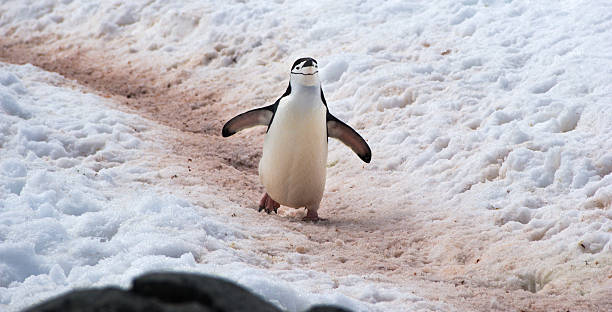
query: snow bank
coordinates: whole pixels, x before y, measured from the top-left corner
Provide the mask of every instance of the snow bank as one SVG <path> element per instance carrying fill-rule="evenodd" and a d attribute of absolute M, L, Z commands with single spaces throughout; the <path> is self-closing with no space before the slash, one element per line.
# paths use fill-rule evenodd
<path fill-rule="evenodd" d="M 14 311 L 70 289 L 113 284 L 127 287 L 134 276 L 153 270 L 180 270 L 218 274 L 239 282 L 286 309 L 298 312 L 317 302 L 335 303 L 357 310 L 369 310 L 366 305 L 339 293 L 316 295 L 303 290 L 319 283 L 331 283 L 326 275 L 313 276 L 307 270 L 289 280 L 274 277 L 257 266 L 261 261 L 258 256 L 238 249 L 235 244 L 250 237 L 243 230 L 233 227 L 210 211 L 206 205 L 232 205 L 210 195 L 203 208 L 139 182 L 151 170 L 138 161 L 146 156 L 146 148 L 154 145 L 141 139 L 156 132 L 152 125 L 137 117 L 109 109 L 105 99 L 60 85 L 69 84 L 56 74 L 46 73 L 30 65 L 20 66 L 0 64 L 0 96 L 11 104 L 7 110 L 4 106 L 0 113 L 0 305 L 3 310 Z M 302 283 L 302 291 L 295 290 L 295 283 Z"/>
<path fill-rule="evenodd" d="M 288 311 L 301 311 L 316 303 L 337 304 L 356 311 L 378 310 L 376 303 L 385 304 L 398 295 L 389 295 L 393 290 L 375 289 L 362 278 L 338 280 L 324 273 L 296 268 L 284 263 L 276 264 L 249 249 L 254 231 L 232 223 L 228 217 L 219 216 L 212 208 L 216 206 L 243 209 L 211 194 L 204 194 L 202 204 L 195 205 L 164 190 L 147 184 L 151 177 L 161 174 L 151 167 L 157 156 L 151 151 L 159 147 L 150 139 L 160 135 L 157 126 L 138 117 L 110 109 L 108 100 L 80 91 L 58 75 L 44 72 L 30 65 L 18 66 L 0 63 L 0 96 L 11 99 L 13 111 L 0 111 L 1 138 L 0 151 L 0 309 L 16 311 L 50 297 L 75 288 L 114 285 L 127 287 L 135 276 L 151 271 L 172 270 L 199 272 L 218 275 L 234 280 Z M 407 292 L 421 304 L 420 310 L 431 310 L 444 304 L 428 302 Z"/>
<path fill-rule="evenodd" d="M 603 272 L 612 261 L 612 113 L 610 103 L 612 96 L 612 18 L 606 1 L 577 1 L 551 4 L 519 1 L 440 1 L 434 2 L 378 1 L 333 1 L 302 3 L 272 1 L 230 2 L 221 6 L 212 1 L 196 2 L 135 1 L 130 3 L 74 1 L 5 1 L 0 23 L 3 34 L 23 37 L 60 35 L 48 42 L 60 51 L 75 49 L 75 41 L 85 47 L 104 48 L 119 61 L 155 67 L 163 77 L 189 72 L 187 83 L 196 86 L 211 77 L 231 77 L 236 92 L 226 92 L 222 103 L 240 103 L 241 109 L 270 103 L 285 89 L 288 65 L 298 56 L 310 55 L 318 59 L 330 111 L 356 128 L 373 148 L 373 162 L 365 168 L 358 167 L 350 151 L 337 142 L 330 142 L 328 189 L 341 189 L 349 199 L 392 207 L 394 215 L 414 216 L 414 220 L 398 217 L 397 224 L 415 224 L 413 235 L 427 239 L 427 261 L 441 273 L 456 277 L 445 268 L 458 266 L 485 285 L 563 292 L 566 287 L 587 292 L 597 283 L 610 283 Z M 10 162 L 2 165 L 4 192 L 11 198 L 31 189 L 40 191 L 28 205 L 51 201 L 67 215 L 102 214 L 97 196 L 81 190 L 79 209 L 60 202 L 69 192 L 49 182 L 48 174 L 37 174 L 18 162 L 43 157 L 67 170 L 75 170 L 74 157 L 86 159 L 110 148 L 126 148 L 118 142 L 102 144 L 100 137 L 113 135 L 113 124 L 91 129 L 87 138 L 68 139 L 42 121 L 26 130 L 15 130 L 11 120 L 30 121 L 36 114 L 33 108 L 17 100 L 24 89 L 5 73 L 0 80 L 8 91 L 0 95 L 1 110 L 7 115 L 0 125 L 0 145 L 21 140 Z M 48 263 L 34 256 L 32 263 L 14 268 L 8 279 L 15 280 L 49 269 Z M 35 253 L 36 245 L 19 245 L 14 248 L 23 255 Z M 366 300 L 392 298 L 372 293 L 362 296 Z M 53 214 L 55 210 L 40 205 L 36 209 Z M 185 247 L 168 253 L 175 255 L 189 248 Z M 358 187 L 347 190 L 346 180 Z M 64 237 L 61 230 L 48 235 Z"/>

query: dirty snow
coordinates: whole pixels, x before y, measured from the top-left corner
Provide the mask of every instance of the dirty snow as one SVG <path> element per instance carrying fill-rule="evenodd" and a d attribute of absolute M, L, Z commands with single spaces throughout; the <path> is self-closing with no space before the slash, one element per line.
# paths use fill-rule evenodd
<path fill-rule="evenodd" d="M 112 110 L 106 99 L 71 88 L 59 75 L 44 72 L 30 65 L 18 66 L 0 63 L 0 90 L 4 103 L 11 103 L 12 110 L 4 110 L 0 117 L 2 140 L 0 157 L 0 308 L 18 310 L 41 300 L 76 287 L 100 286 L 113 284 L 127 287 L 133 277 L 149 270 L 178 270 L 216 274 L 232 279 L 254 290 L 284 309 L 300 311 L 317 302 L 335 303 L 357 310 L 368 310 L 368 299 L 361 303 L 338 292 L 319 292 L 323 284 L 333 285 L 330 276 L 306 270 L 272 270 L 272 274 L 259 266 L 264 260 L 258 255 L 239 250 L 240 244 L 249 244 L 249 231 L 233 225 L 208 209 L 214 206 L 229 206 L 233 205 L 211 194 L 206 197 L 205 206 L 195 205 L 166 191 L 141 182 L 153 175 L 143 159 L 155 157 L 146 153 L 155 143 L 142 140 L 159 134 L 154 125 L 136 116 Z"/>
<path fill-rule="evenodd" d="M 27 39 L 46 35 L 59 52 L 79 46 L 106 50 L 119 61 L 147 65 L 167 76 L 184 77 L 182 83 L 196 85 L 211 76 L 233 78 L 236 90 L 225 95 L 225 102 L 241 105 L 226 108 L 229 113 L 271 102 L 285 89 L 288 67 L 296 57 L 311 56 L 319 60 L 323 87 L 331 112 L 356 128 L 373 147 L 373 163 L 363 167 L 347 147 L 330 140 L 327 190 L 340 204 L 321 208 L 322 215 L 341 208 L 340 214 L 390 217 L 408 238 L 423 237 L 428 269 L 442 279 L 470 278 L 480 285 L 554 294 L 611 293 L 612 277 L 612 6 L 605 1 L 572 1 L 552 4 L 521 1 L 330 1 L 302 4 L 278 1 L 229 2 L 219 5 L 212 1 L 166 1 L 101 2 L 78 0 L 70 1 L 5 1 L 0 7 L 0 34 Z M 231 247 L 231 242 L 243 240 L 255 231 L 223 219 L 188 201 L 136 182 L 147 170 L 136 161 L 153 143 L 141 138 L 156 127 L 136 118 L 110 110 L 103 99 L 52 85 L 58 78 L 29 67 L 3 66 L 0 78 L 1 156 L 0 303 L 15 308 L 77 286 L 126 285 L 129 278 L 145 270 L 167 268 L 217 272 L 249 286 L 290 311 L 299 310 L 320 299 L 357 309 L 412 310 L 453 310 L 405 291 L 365 286 L 349 275 L 333 281 L 327 274 L 313 271 L 273 270 L 284 282 L 271 282 L 254 254 L 243 255 Z M 358 202 L 371 211 L 352 212 L 347 207 Z M 210 193 L 209 201 L 233 205 Z M 195 261 L 194 254 L 214 262 Z"/>

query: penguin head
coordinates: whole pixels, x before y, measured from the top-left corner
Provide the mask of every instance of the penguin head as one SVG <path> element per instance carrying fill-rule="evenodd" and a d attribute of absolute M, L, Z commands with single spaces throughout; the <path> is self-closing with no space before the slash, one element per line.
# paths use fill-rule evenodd
<path fill-rule="evenodd" d="M 318 66 L 317 61 L 309 57 L 301 58 L 295 61 L 291 69 L 291 82 L 307 86 L 315 86 L 319 84 L 318 70 Z"/>

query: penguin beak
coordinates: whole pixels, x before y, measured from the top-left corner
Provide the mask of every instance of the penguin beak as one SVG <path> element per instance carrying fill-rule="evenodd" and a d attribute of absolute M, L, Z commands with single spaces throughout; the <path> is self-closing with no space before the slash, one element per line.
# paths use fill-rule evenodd
<path fill-rule="evenodd" d="M 306 75 L 310 75 L 314 74 L 318 72 L 317 68 L 311 65 L 307 67 L 304 65 L 302 69 L 303 74 Z"/>

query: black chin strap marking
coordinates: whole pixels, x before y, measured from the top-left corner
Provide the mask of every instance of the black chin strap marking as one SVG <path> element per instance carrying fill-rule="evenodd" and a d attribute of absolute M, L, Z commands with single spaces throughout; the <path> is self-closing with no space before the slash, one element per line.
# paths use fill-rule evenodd
<path fill-rule="evenodd" d="M 313 75 L 318 73 L 318 71 L 315 72 L 310 74 L 308 74 L 295 72 L 291 72 L 291 74 L 295 74 L 306 75 Z"/>

